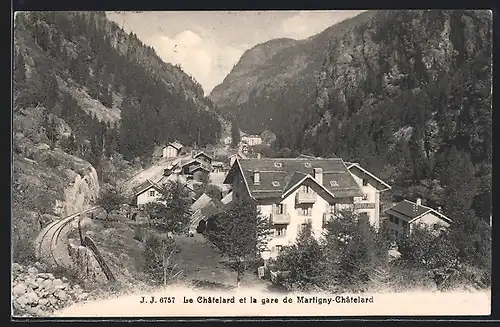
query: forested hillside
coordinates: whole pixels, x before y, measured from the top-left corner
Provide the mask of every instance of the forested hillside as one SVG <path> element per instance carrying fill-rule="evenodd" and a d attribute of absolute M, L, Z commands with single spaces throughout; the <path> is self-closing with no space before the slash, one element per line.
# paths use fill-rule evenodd
<path fill-rule="evenodd" d="M 110 185 L 116 187 L 131 174 L 141 169 L 151 156 L 155 146 L 176 139 L 187 145 L 212 143 L 217 141 L 221 132 L 219 119 L 210 100 L 204 98 L 202 88 L 178 67 L 163 62 L 151 47 L 146 46 L 132 33 L 128 34 L 107 19 L 104 12 L 24 12 L 16 14 L 14 26 L 13 109 L 13 181 L 12 190 L 13 222 L 12 235 L 14 261 L 21 262 L 33 260 L 33 239 L 50 220 L 77 212 L 95 203 L 104 188 Z"/>
<path fill-rule="evenodd" d="M 198 143 L 202 145 L 216 141 L 220 133 L 220 124 L 210 102 L 204 99 L 201 86 L 195 82 L 178 67 L 162 62 L 151 47 L 146 46 L 132 33 L 128 34 L 107 19 L 104 12 L 34 12 L 17 14 L 15 24 L 15 100 L 16 108 L 41 105 L 47 113 L 51 113 L 67 122 L 76 133 L 68 146 L 77 148 L 85 145 L 86 141 L 91 141 L 87 157 L 94 162 L 104 151 L 106 155 L 118 150 L 127 159 L 149 154 L 155 145 L 176 139 L 188 144 Z"/>
<path fill-rule="evenodd" d="M 433 205 L 446 207 L 448 211 L 455 211 L 458 205 L 444 195 L 445 189 L 456 192 L 465 207 L 473 207 L 484 220 L 488 220 L 490 211 L 491 149 L 491 61 L 492 51 L 491 34 L 492 20 L 489 11 L 385 11 L 367 12 L 333 26 L 318 35 L 302 41 L 287 40 L 286 46 L 272 52 L 258 49 L 273 46 L 268 42 L 248 51 L 224 82 L 215 89 L 211 96 L 214 101 L 241 118 L 239 123 L 242 129 L 256 132 L 267 127 L 277 136 L 276 147 L 323 156 L 337 155 L 345 159 L 359 162 L 393 184 L 395 199 L 420 196 Z M 258 83 L 251 84 L 247 91 L 248 97 L 242 98 L 242 92 L 232 80 L 231 74 L 237 80 L 252 80 L 251 76 L 257 76 Z M 248 62 L 251 53 L 269 53 L 267 60 L 256 61 L 249 74 Z M 317 58 L 305 50 L 306 46 L 312 49 L 324 49 L 327 53 L 318 67 Z M 291 62 L 297 62 L 304 58 L 303 70 L 295 75 Z M 229 94 L 229 99 L 219 99 L 218 94 Z"/>
<path fill-rule="evenodd" d="M 243 130 L 256 131 L 268 127 L 276 136 L 274 155 L 303 153 L 327 157 L 336 156 L 348 161 L 357 162 L 392 185 L 392 190 L 384 195 L 388 202 L 421 198 L 423 203 L 441 210 L 454 221 L 452 230 L 453 240 L 463 260 L 489 272 L 490 262 L 491 230 L 488 225 L 491 218 L 492 140 L 492 12 L 477 10 L 414 10 L 408 11 L 382 11 L 368 12 L 336 25 L 317 35 L 286 47 L 252 69 L 252 74 L 258 76 L 259 71 L 265 72 L 256 84 L 249 83 L 248 97 L 244 102 L 232 84 L 223 83 L 215 90 L 219 93 L 233 94 L 231 99 L 224 100 L 228 105 L 225 109 L 242 118 L 239 123 Z M 314 56 L 291 50 L 297 48 L 297 43 L 327 51 L 313 81 L 310 70 L 318 66 Z M 290 78 L 271 77 L 267 73 L 272 67 L 276 69 L 273 76 L 285 76 L 294 70 L 289 63 L 296 62 L 304 57 L 304 70 Z M 273 155 L 270 149 L 264 155 Z M 237 64 L 231 75 L 239 69 Z M 316 42 L 323 42 L 323 47 Z"/>

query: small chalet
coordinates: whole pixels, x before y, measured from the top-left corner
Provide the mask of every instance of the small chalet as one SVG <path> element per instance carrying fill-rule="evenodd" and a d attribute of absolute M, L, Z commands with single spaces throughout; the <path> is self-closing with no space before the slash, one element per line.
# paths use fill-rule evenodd
<path fill-rule="evenodd" d="M 202 151 L 198 153 L 194 155 L 193 154 L 193 159 L 197 159 L 202 160 L 209 164 L 211 164 L 213 160 L 213 158 L 204 152 Z"/>
<path fill-rule="evenodd" d="M 191 207 L 192 214 L 190 222 L 189 233 L 190 235 L 194 235 L 195 232 L 202 233 L 205 231 L 207 221 L 214 215 L 222 211 L 224 206 L 220 201 L 213 199 L 204 193 L 195 201 Z"/>
<path fill-rule="evenodd" d="M 135 201 L 134 201 L 137 206 L 141 206 L 148 203 L 157 201 L 161 197 L 162 187 L 158 184 L 148 179 L 135 189 Z"/>
<path fill-rule="evenodd" d="M 233 166 L 233 165 L 237 158 L 238 159 L 246 159 L 246 156 L 243 155 L 239 153 L 234 153 L 236 154 L 233 154 L 228 157 L 229 161 L 229 165 L 230 167 Z"/>
<path fill-rule="evenodd" d="M 172 142 L 170 142 L 167 146 L 163 148 L 163 158 L 168 159 L 176 158 L 179 154 L 183 146 L 180 142 L 176 141 Z"/>
<path fill-rule="evenodd" d="M 412 232 L 412 227 L 418 224 L 426 225 L 430 227 L 434 225 L 438 225 L 444 227 L 448 227 L 453 221 L 439 211 L 421 204 L 421 199 L 417 199 L 416 203 L 405 199 L 389 209 L 385 210 L 386 215 L 388 216 L 388 220 L 386 222 L 386 228 L 389 233 L 397 237 L 401 235 L 408 235 Z"/>

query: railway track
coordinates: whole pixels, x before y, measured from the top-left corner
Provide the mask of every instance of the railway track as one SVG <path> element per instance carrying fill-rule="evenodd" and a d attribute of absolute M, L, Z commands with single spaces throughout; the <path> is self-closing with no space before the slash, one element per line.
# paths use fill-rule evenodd
<path fill-rule="evenodd" d="M 36 255 L 38 259 L 48 261 L 47 263 L 59 266 L 64 266 L 64 264 L 60 258 L 56 253 L 56 248 L 59 243 L 61 235 L 65 228 L 81 215 L 94 211 L 100 208 L 98 205 L 90 208 L 80 211 L 64 218 L 53 222 L 47 226 L 39 234 L 35 241 Z"/>

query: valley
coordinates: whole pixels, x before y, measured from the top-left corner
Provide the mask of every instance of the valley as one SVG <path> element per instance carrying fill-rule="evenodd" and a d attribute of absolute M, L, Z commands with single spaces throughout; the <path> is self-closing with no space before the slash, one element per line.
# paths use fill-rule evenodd
<path fill-rule="evenodd" d="M 180 68 L 159 57 L 155 49 L 107 18 L 105 12 L 27 12 L 16 15 L 14 30 L 12 200 L 13 311 L 16 316 L 66 316 L 85 303 L 154 293 L 161 289 L 238 292 L 249 289 L 260 294 L 275 292 L 406 292 L 415 288 L 443 292 L 462 290 L 487 292 L 491 279 L 492 75 L 491 12 L 478 10 L 367 11 L 333 25 L 305 39 L 275 38 L 249 48 L 222 82 L 206 97 L 201 85 Z"/>

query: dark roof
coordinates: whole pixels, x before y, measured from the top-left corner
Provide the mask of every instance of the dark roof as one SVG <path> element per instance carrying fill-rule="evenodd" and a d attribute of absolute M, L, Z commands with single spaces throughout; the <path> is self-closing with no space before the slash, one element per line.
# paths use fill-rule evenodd
<path fill-rule="evenodd" d="M 368 176 L 377 182 L 378 186 L 377 189 L 381 191 L 391 189 L 391 186 L 386 183 L 382 180 L 365 169 L 358 164 L 360 163 L 351 163 L 345 162 L 346 165 L 350 172 L 354 172 L 353 171 L 357 170 L 361 173 L 354 173 L 357 177 L 364 176 Z"/>
<path fill-rule="evenodd" d="M 233 166 L 224 183 L 230 183 L 234 169 L 240 165 L 252 196 L 257 199 L 260 198 L 279 197 L 307 175 L 313 176 L 314 168 L 322 168 L 323 174 L 323 182 L 322 186 L 335 196 L 340 198 L 347 197 L 362 196 L 361 190 L 342 160 L 338 158 L 323 159 L 315 158 L 263 158 L 259 159 L 240 159 Z M 259 172 L 260 181 L 259 185 L 253 185 L 253 172 Z M 334 185 L 330 184 L 331 181 L 337 181 Z"/>
<path fill-rule="evenodd" d="M 384 211 L 389 215 L 393 214 L 398 214 L 407 217 L 409 221 L 427 213 L 431 212 L 451 224 L 452 220 L 443 214 L 431 208 L 424 205 L 419 205 L 415 203 L 405 199 L 394 206 Z"/>
<path fill-rule="evenodd" d="M 154 183 L 148 179 L 134 189 L 134 192 L 137 196 L 145 191 L 146 191 L 152 187 L 154 187 L 157 191 L 161 192 L 162 190 L 162 189 L 158 184 Z"/>
<path fill-rule="evenodd" d="M 426 212 L 430 211 L 430 208 L 425 207 L 412 202 L 407 200 L 403 200 L 394 206 L 386 210 L 386 213 L 391 214 L 391 213 L 395 213 L 408 217 L 408 220 L 410 220 L 421 215 L 426 213 Z"/>
<path fill-rule="evenodd" d="M 193 166 L 189 168 L 189 173 L 194 173 L 196 171 L 202 169 L 200 170 L 205 170 L 207 172 L 211 172 L 211 169 L 203 165 L 196 165 L 198 166 Z"/>
<path fill-rule="evenodd" d="M 200 151 L 200 152 L 194 155 L 193 158 L 196 158 L 200 156 L 203 156 L 211 160 L 212 160 L 212 157 L 204 152 L 202 151 Z"/>
<path fill-rule="evenodd" d="M 169 145 L 177 149 L 178 150 L 180 150 L 183 146 L 180 142 L 176 141 L 172 142 L 170 142 L 167 146 Z"/>

